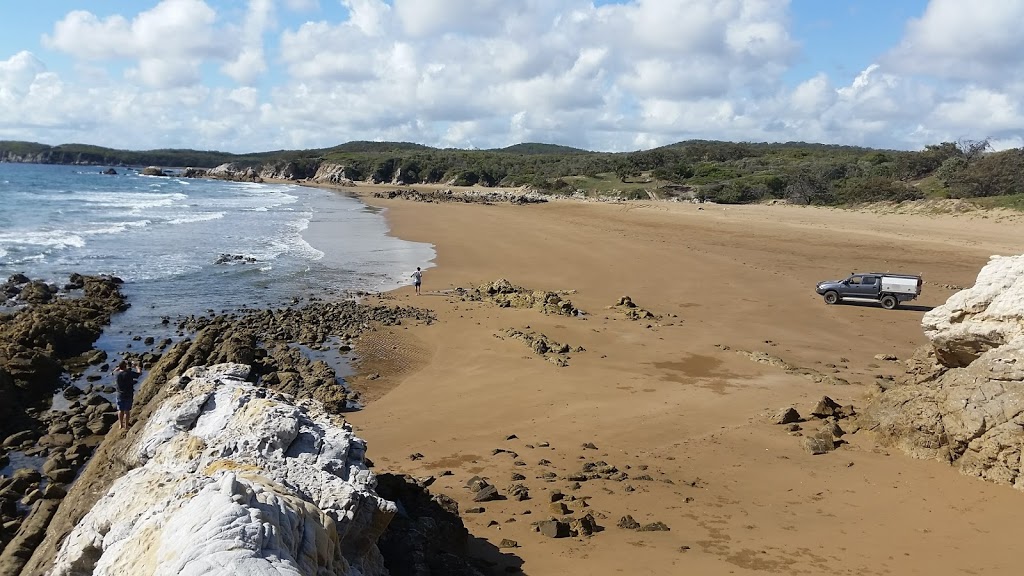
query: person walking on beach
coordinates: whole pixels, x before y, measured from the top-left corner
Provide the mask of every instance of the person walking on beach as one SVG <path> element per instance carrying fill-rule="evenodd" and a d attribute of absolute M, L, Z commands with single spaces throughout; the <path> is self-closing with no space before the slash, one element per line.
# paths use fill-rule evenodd
<path fill-rule="evenodd" d="M 134 387 L 137 380 L 141 374 L 141 367 L 137 361 L 130 367 L 127 360 L 122 360 L 118 365 L 115 371 L 117 394 L 116 403 L 117 403 L 119 426 L 122 433 L 125 433 L 129 424 L 129 415 L 132 407 L 134 395 Z"/>
<path fill-rule="evenodd" d="M 416 271 L 411 275 L 414 281 L 415 291 L 416 295 L 420 295 L 421 289 L 422 272 L 420 267 L 417 267 Z"/>

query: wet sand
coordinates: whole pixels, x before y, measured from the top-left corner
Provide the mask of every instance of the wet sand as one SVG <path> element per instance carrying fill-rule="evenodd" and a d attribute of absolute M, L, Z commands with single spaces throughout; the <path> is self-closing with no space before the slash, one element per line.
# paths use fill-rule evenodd
<path fill-rule="evenodd" d="M 397 327 L 364 340 L 354 385 L 365 392 L 366 409 L 347 415 L 366 440 L 377 470 L 437 477 L 430 490 L 455 497 L 476 545 L 500 574 L 510 565 L 528 574 L 1012 574 L 1018 570 L 1016 526 L 1024 513 L 1024 493 L 963 476 L 940 462 L 918 461 L 876 445 L 868 432 L 844 437 L 850 442 L 831 454 L 813 456 L 770 418 L 779 408 L 794 405 L 805 415 L 822 395 L 860 407 L 876 389 L 875 376 L 900 373 L 900 363 L 874 359 L 880 353 L 906 358 L 925 341 L 919 325 L 923 311 L 946 300 L 953 286 L 969 286 L 990 255 L 1016 253 L 1024 243 L 1024 225 L 1007 217 L 892 215 L 782 206 L 733 207 L 651 203 L 601 204 L 558 202 L 538 206 L 427 204 L 366 198 L 369 204 L 383 207 L 396 237 L 435 244 L 437 266 L 424 273 L 424 295 L 416 297 L 408 286 L 383 298 L 435 309 L 440 321 L 431 326 Z M 863 305 L 826 306 L 813 290 L 816 281 L 841 277 L 854 270 L 922 273 L 927 282 L 921 299 L 894 311 Z M 577 291 L 567 297 L 589 315 L 568 318 L 462 300 L 447 292 L 452 288 L 493 281 L 499 277 L 532 289 Z M 604 530 L 588 538 L 551 539 L 532 531 L 530 523 L 550 517 L 550 490 L 583 499 Z M 570 354 L 569 367 L 556 367 L 502 332 L 527 328 L 586 351 Z M 485 476 L 503 492 L 518 472 L 532 499 L 474 503 L 464 483 L 474 475 Z M 847 380 L 849 385 L 828 385 L 751 360 L 737 351 L 766 352 L 795 366 Z M 592 461 L 603 461 L 628 474 L 628 480 L 588 480 L 574 491 L 566 477 Z M 662 319 L 634 322 L 607 308 L 625 294 Z M 615 526 L 626 513 L 640 523 L 663 522 L 670 532 L 639 532 Z M 498 554 L 492 547 L 507 538 L 519 544 Z M 545 482 L 544 472 L 555 472 L 557 481 Z M 478 505 L 484 513 L 464 513 Z"/>

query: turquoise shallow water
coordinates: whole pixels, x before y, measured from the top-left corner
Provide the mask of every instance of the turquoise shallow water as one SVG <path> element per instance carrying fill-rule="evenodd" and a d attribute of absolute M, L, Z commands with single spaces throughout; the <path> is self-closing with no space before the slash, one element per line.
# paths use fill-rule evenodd
<path fill-rule="evenodd" d="M 349 291 L 385 291 L 408 282 L 408 276 L 416 266 L 428 266 L 435 253 L 429 244 L 409 242 L 390 236 L 383 215 L 355 199 L 327 190 L 291 185 L 240 183 L 195 179 L 149 177 L 121 167 L 117 176 L 102 175 L 100 167 L 0 164 L 0 280 L 16 272 L 63 284 L 71 273 L 117 275 L 126 281 L 123 290 L 133 307 L 116 318 L 99 345 L 112 353 L 139 343 L 133 338 L 147 336 L 163 337 L 169 330 L 160 319 L 191 315 L 234 310 L 243 307 L 284 306 L 297 297 L 334 297 Z M 220 254 L 241 255 L 248 261 L 216 264 Z M 318 227 L 314 246 L 304 236 L 312 220 Z"/>

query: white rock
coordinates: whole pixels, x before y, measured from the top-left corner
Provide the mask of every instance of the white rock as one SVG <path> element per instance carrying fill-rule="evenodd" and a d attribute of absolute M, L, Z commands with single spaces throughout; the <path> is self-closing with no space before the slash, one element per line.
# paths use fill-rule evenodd
<path fill-rule="evenodd" d="M 1006 257 L 993 256 L 988 264 L 981 270 L 973 287 L 956 293 L 944 304 L 926 313 L 921 321 L 925 333 L 935 348 L 938 360 L 947 366 L 960 367 L 968 365 L 986 351 L 1001 346 L 1024 334 L 1024 255 Z"/>
<path fill-rule="evenodd" d="M 168 399 L 149 420 L 139 440 L 126 457 L 140 466 L 121 476 L 64 540 L 50 575 L 96 574 L 206 575 L 210 574 L 367 575 L 387 574 L 375 542 L 397 510 L 395 504 L 374 494 L 375 477 L 364 465 L 365 443 L 354 435 L 350 427 L 311 401 L 299 402 L 243 381 L 249 367 L 231 364 L 190 370 L 172 386 L 191 378 L 181 391 Z"/>

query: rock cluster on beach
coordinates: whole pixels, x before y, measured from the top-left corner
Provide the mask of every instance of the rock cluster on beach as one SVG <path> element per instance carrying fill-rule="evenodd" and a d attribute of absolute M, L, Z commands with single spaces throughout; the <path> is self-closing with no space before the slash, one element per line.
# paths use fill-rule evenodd
<path fill-rule="evenodd" d="M 248 383 L 249 366 L 226 364 L 189 370 L 165 385 L 173 391 L 132 441 L 124 445 L 122 456 L 132 469 L 115 481 L 60 545 L 51 574 L 56 576 L 86 573 L 164 574 L 202 574 L 227 571 L 250 574 L 387 574 L 375 542 L 397 510 L 395 504 L 374 494 L 375 478 L 364 462 L 365 443 L 353 435 L 352 428 L 314 402 L 299 402 Z"/>
<path fill-rule="evenodd" d="M 856 409 L 851 405 L 840 405 L 828 396 L 823 396 L 810 411 L 812 418 L 806 419 L 793 407 L 782 408 L 772 419 L 773 423 L 780 425 L 792 436 L 804 437 L 803 448 L 813 456 L 831 452 L 843 444 L 842 437 L 848 434 L 856 434 L 860 429 Z M 805 430 L 801 424 L 817 426 L 817 430 Z"/>
<path fill-rule="evenodd" d="M 629 296 L 622 296 L 615 305 L 607 308 L 621 312 L 627 319 L 635 321 L 644 320 L 653 320 L 658 318 L 655 314 L 650 311 L 636 305 Z"/>
<path fill-rule="evenodd" d="M 5 459 L 8 449 L 45 460 L 40 470 L 26 469 L 10 480 L 0 480 L 0 509 L 4 514 L 0 540 L 0 574 L 18 574 L 28 560 L 30 567 L 46 564 L 60 541 L 118 475 L 127 471 L 116 437 L 104 436 L 116 421 L 116 410 L 100 393 L 113 392 L 100 384 L 68 386 L 63 396 L 71 402 L 65 410 L 45 411 L 46 401 L 63 385 L 62 374 L 78 374 L 87 366 L 106 366 L 106 354 L 90 347 L 113 312 L 127 308 L 116 279 L 74 276 L 67 287 L 84 289 L 77 298 L 54 297 L 51 301 L 20 308 L 0 322 L 0 387 L 5 400 L 0 406 L 5 417 L 0 424 L 7 431 L 0 439 L 9 438 L 0 454 Z M 339 349 L 351 347 L 360 334 L 379 325 L 394 326 L 406 321 L 433 322 L 433 314 L 414 308 L 364 305 L 351 301 L 323 302 L 313 299 L 305 306 L 274 310 L 247 310 L 233 314 L 184 318 L 177 324 L 183 338 L 176 343 L 145 338 L 145 344 L 159 347 L 161 351 L 137 354 L 149 371 L 137 395 L 133 416 L 144 420 L 167 395 L 166 386 L 192 367 L 231 362 L 250 365 L 250 377 L 264 393 L 282 393 L 317 401 L 331 413 L 347 411 L 351 397 L 326 361 L 311 361 L 296 345 L 317 349 L 334 346 L 340 341 Z M 4 285 L 8 294 L 23 294 L 34 284 L 18 276 Z M 32 560 L 28 557 L 37 549 L 45 550 Z M 58 513 L 56 505 L 66 496 Z"/>
<path fill-rule="evenodd" d="M 522 192 L 518 191 L 493 190 L 479 191 L 475 190 L 461 191 L 448 189 L 420 191 L 413 189 L 400 189 L 390 191 L 376 192 L 372 195 L 376 198 L 389 199 L 399 199 L 419 202 L 434 203 L 480 203 L 484 204 L 507 203 L 522 205 L 548 202 L 547 196 L 531 191 Z"/>
<path fill-rule="evenodd" d="M 920 348 L 908 362 L 908 373 L 875 399 L 865 410 L 861 425 L 876 431 L 881 442 L 894 446 L 917 458 L 933 458 L 949 462 L 963 473 L 1024 490 L 1024 285 L 1024 255 L 1007 257 L 994 256 L 981 271 L 974 286 L 951 296 L 946 303 L 926 313 L 921 322 L 931 345 Z"/>
<path fill-rule="evenodd" d="M 116 420 L 114 408 L 103 396 L 74 388 L 78 392 L 65 411 L 47 412 L 46 407 L 55 392 L 66 384 L 62 378 L 66 371 L 99 358 L 92 346 L 113 313 L 126 309 L 127 305 L 119 290 L 120 280 L 109 277 L 89 277 L 73 274 L 63 289 L 16 274 L 0 287 L 4 294 L 28 305 L 0 318 L 0 463 L 6 466 L 15 452 L 44 461 L 40 469 L 26 467 L 16 470 L 10 478 L 0 478 L 0 573 L 16 573 L 40 540 L 66 489 L 92 453 L 93 448 Z"/>
<path fill-rule="evenodd" d="M 520 341 L 525 344 L 536 354 L 558 367 L 567 367 L 570 359 L 570 353 L 586 351 L 581 346 L 573 347 L 568 344 L 558 342 L 541 333 L 528 330 L 508 329 L 495 337 L 503 339 L 507 338 Z"/>
<path fill-rule="evenodd" d="M 103 326 L 109 323 L 111 315 L 128 307 L 119 289 L 120 280 L 109 277 L 85 277 L 75 274 L 71 278 L 65 289 L 83 291 L 74 297 L 60 297 L 58 288 L 38 281 L 28 281 L 24 276 L 14 276 L 1 287 L 6 293 L 30 304 L 10 315 L 0 315 L 0 398 L 0 436 L 5 436 L 31 426 L 25 417 L 42 408 L 56 390 L 63 386 L 62 375 L 67 367 L 80 362 L 92 352 L 92 345 L 99 338 Z"/>
<path fill-rule="evenodd" d="M 488 284 L 467 288 L 457 288 L 454 293 L 466 301 L 489 301 L 501 307 L 512 308 L 530 308 L 539 310 L 546 314 L 552 314 L 570 316 L 578 316 L 584 313 L 574 306 L 570 300 L 564 298 L 557 292 L 537 290 L 532 290 L 514 285 L 506 279 L 502 278 Z"/>

